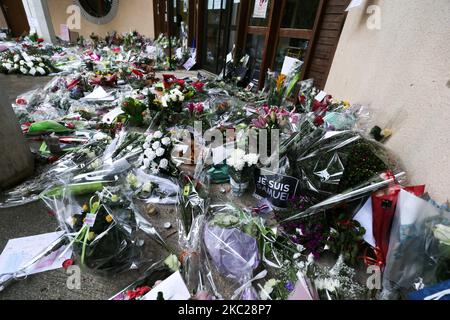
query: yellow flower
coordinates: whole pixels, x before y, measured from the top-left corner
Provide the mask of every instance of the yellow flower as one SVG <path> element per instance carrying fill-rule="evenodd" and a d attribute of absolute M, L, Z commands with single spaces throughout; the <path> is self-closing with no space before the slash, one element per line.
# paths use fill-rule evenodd
<path fill-rule="evenodd" d="M 93 232 L 89 232 L 88 237 L 88 241 L 91 241 L 95 239 L 96 238 L 96 234 Z"/>
<path fill-rule="evenodd" d="M 350 106 L 350 102 L 348 101 L 343 101 L 344 107 L 344 109 L 348 109 Z"/>
<path fill-rule="evenodd" d="M 86 204 L 84 204 L 82 208 L 83 213 L 84 212 L 88 212 L 89 210 L 89 206 Z"/>
<path fill-rule="evenodd" d="M 106 216 L 105 220 L 109 223 L 111 223 L 113 220 L 113 216 L 109 214 L 109 215 Z"/>
<path fill-rule="evenodd" d="M 174 272 L 178 271 L 181 265 L 181 264 L 177 256 L 172 254 L 173 255 L 168 256 L 164 261 L 164 262 L 166 265 L 168 267 Z"/>
<path fill-rule="evenodd" d="M 280 74 L 277 79 L 277 83 L 276 81 L 277 87 L 277 91 L 280 92 L 281 90 L 281 88 L 286 78 L 287 77 L 283 74 Z"/>

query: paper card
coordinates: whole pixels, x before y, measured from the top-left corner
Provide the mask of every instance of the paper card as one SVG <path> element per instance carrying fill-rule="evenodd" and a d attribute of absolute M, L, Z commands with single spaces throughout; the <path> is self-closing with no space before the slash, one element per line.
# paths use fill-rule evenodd
<path fill-rule="evenodd" d="M 352 0 L 351 2 L 345 11 L 347 11 L 347 12 L 351 10 L 352 9 L 359 7 L 364 3 L 364 0 Z"/>
<path fill-rule="evenodd" d="M 60 38 L 65 41 L 70 41 L 70 31 L 67 25 L 65 24 L 60 24 Z"/>
<path fill-rule="evenodd" d="M 88 213 L 85 218 L 84 223 L 86 225 L 87 225 L 92 228 L 93 227 L 94 227 L 95 222 L 97 214 Z"/>
<path fill-rule="evenodd" d="M 82 100 L 95 101 L 112 101 L 114 100 L 114 96 L 113 98 L 112 94 L 106 92 L 101 86 L 98 86 L 93 90 L 94 91 L 83 98 L 82 99 Z"/>
<path fill-rule="evenodd" d="M 183 66 L 183 67 L 188 71 L 194 67 L 196 63 L 196 61 L 193 57 L 189 58 Z"/>
<path fill-rule="evenodd" d="M 363 206 L 354 217 L 354 220 L 359 222 L 363 228 L 365 228 L 366 232 L 364 236 L 364 240 L 373 247 L 376 247 L 376 243 L 373 234 L 373 218 L 372 199 L 370 196 Z"/>
<path fill-rule="evenodd" d="M 301 61 L 298 59 L 286 56 L 284 60 L 283 66 L 282 69 L 281 74 L 288 75 L 290 74 Z"/>
<path fill-rule="evenodd" d="M 120 107 L 112 110 L 103 116 L 102 121 L 103 123 L 110 124 L 120 115 L 124 113 L 122 109 Z"/>
<path fill-rule="evenodd" d="M 213 161 L 214 165 L 218 165 L 223 163 L 227 158 L 227 151 L 225 147 L 223 146 L 219 146 L 219 147 L 212 149 L 213 159 Z"/>
<path fill-rule="evenodd" d="M 49 246 L 59 238 L 65 232 L 54 232 L 45 234 L 9 240 L 5 248 L 0 256 L 0 275 L 5 274 L 13 274 L 19 271 L 40 254 Z M 72 249 L 69 249 L 62 257 L 58 257 L 65 251 L 66 247 L 61 247 L 60 249 L 42 258 L 27 269 L 26 274 L 33 274 L 61 268 L 64 261 L 71 258 L 72 254 Z M 7 277 L 9 276 L 0 277 L 0 281 Z"/>
<path fill-rule="evenodd" d="M 260 18 L 265 19 L 267 15 L 267 12 L 269 0 L 255 0 L 255 2 L 253 14 L 253 18 Z"/>
<path fill-rule="evenodd" d="M 321 102 L 324 100 L 327 95 L 328 94 L 324 91 L 320 91 L 318 95 L 315 98 L 316 101 Z"/>
<path fill-rule="evenodd" d="M 300 273 L 297 273 L 298 280 L 292 293 L 289 295 L 288 300 L 293 301 L 310 301 L 315 300 L 311 292 L 308 284 L 303 274 L 299 272 Z"/>
<path fill-rule="evenodd" d="M 231 51 L 226 57 L 226 63 L 233 61 L 233 56 Z"/>
<path fill-rule="evenodd" d="M 181 272 L 176 272 L 161 283 L 155 287 L 148 293 L 143 297 L 143 300 L 157 300 L 158 295 L 159 291 L 163 293 L 164 300 L 187 300 L 191 298 L 189 291 L 180 273 Z"/>

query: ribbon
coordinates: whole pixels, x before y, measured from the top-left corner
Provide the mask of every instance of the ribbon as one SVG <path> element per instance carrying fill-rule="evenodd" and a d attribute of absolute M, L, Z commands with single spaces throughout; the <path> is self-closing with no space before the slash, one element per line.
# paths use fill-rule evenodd
<path fill-rule="evenodd" d="M 364 254 L 363 258 L 362 256 L 365 265 L 367 266 L 374 265 L 378 266 L 381 270 L 383 268 L 385 264 L 384 257 L 380 248 L 378 246 L 372 249 L 375 255 L 375 258 L 373 258 L 368 255 L 368 250 L 371 248 L 366 248 Z"/>

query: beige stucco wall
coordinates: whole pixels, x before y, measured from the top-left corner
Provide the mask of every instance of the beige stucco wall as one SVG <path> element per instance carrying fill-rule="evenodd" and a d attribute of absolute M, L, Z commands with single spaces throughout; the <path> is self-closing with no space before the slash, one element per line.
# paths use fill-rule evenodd
<path fill-rule="evenodd" d="M 81 17 L 81 30 L 73 30 L 86 37 L 87 37 L 93 32 L 98 35 L 103 36 L 112 31 L 125 32 L 136 30 L 147 37 L 154 38 L 154 25 L 153 4 L 153 0 L 120 0 L 117 16 L 108 24 L 100 25 L 92 23 Z M 66 12 L 68 6 L 75 4 L 73 0 L 47 0 L 48 6 L 55 31 L 58 36 L 60 33 L 60 25 L 65 24 L 69 16 Z"/>
<path fill-rule="evenodd" d="M 450 196 L 450 7 L 450 0 L 368 0 L 366 5 L 379 4 L 381 11 L 381 30 L 369 30 L 366 25 L 367 15 L 364 8 L 352 10 L 348 15 L 325 90 L 337 97 L 369 105 L 374 113 L 375 122 L 381 126 L 390 126 L 396 131 L 387 144 L 392 149 L 401 157 L 413 183 L 426 183 L 432 196 L 441 201 L 446 201 Z"/>

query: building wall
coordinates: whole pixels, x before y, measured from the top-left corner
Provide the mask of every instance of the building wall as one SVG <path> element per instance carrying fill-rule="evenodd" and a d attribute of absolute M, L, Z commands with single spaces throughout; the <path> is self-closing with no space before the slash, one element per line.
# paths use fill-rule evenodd
<path fill-rule="evenodd" d="M 8 26 L 2 10 L 0 8 L 0 28 L 8 28 Z"/>
<path fill-rule="evenodd" d="M 403 161 L 412 183 L 426 183 L 432 196 L 443 202 L 450 197 L 450 56 L 450 2 L 446 0 L 368 0 L 366 5 L 378 5 L 381 10 L 381 30 L 370 30 L 367 26 L 366 7 L 355 9 L 348 14 L 326 86 L 326 91 L 339 98 L 370 105 L 376 124 L 394 129 L 394 134 L 387 144 Z"/>
<path fill-rule="evenodd" d="M 122 33 L 136 30 L 147 37 L 154 38 L 153 0 L 120 0 L 117 16 L 109 23 L 103 25 L 99 25 L 92 23 L 81 17 L 81 30 L 72 30 L 87 38 L 92 32 L 101 36 L 105 36 L 107 32 L 116 31 Z M 47 0 L 48 6 L 56 35 L 60 35 L 60 25 L 65 24 L 69 16 L 66 11 L 69 6 L 74 4 L 74 0 Z"/>

